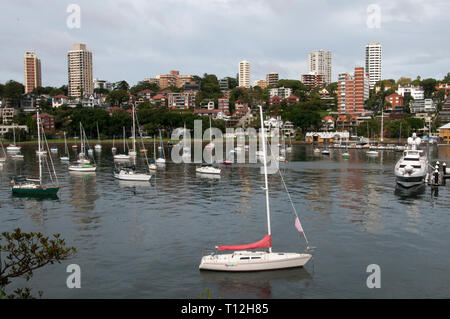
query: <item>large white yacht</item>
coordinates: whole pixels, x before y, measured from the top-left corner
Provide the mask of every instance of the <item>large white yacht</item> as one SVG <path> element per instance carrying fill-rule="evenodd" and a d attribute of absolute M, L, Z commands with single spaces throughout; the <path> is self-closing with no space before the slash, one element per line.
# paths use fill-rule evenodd
<path fill-rule="evenodd" d="M 423 184 L 425 180 L 428 170 L 428 159 L 422 150 L 417 149 L 421 142 L 421 139 L 413 132 L 413 136 L 408 138 L 408 144 L 406 150 L 403 151 L 403 155 L 400 159 L 395 166 L 396 183 L 404 187 L 414 187 L 412 186 Z"/>

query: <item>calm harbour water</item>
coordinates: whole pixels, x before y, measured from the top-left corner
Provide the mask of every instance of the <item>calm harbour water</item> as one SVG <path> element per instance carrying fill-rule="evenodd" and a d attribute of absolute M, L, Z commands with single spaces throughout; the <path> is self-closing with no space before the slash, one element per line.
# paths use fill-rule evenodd
<path fill-rule="evenodd" d="M 198 271 L 198 266 L 204 250 L 213 248 L 217 244 L 243 244 L 260 240 L 267 232 L 263 186 L 264 180 L 257 164 L 239 164 L 223 168 L 220 179 L 210 179 L 195 175 L 195 164 L 174 164 L 169 161 L 164 170 L 159 170 L 149 183 L 136 183 L 115 180 L 112 175 L 113 161 L 110 146 L 103 146 L 103 152 L 94 154 L 98 167 L 95 174 L 70 173 L 57 155 L 53 157 L 61 187 L 56 201 L 13 197 L 8 183 L 14 174 L 33 174 L 38 169 L 34 146 L 23 147 L 24 161 L 8 160 L 0 172 L 0 231 L 11 231 L 18 226 L 24 231 L 39 231 L 48 236 L 59 232 L 69 245 L 77 248 L 78 254 L 70 260 L 38 270 L 28 284 L 35 292 L 42 290 L 45 298 L 198 298 L 209 287 L 212 297 L 235 298 L 450 298 L 450 255 L 448 245 L 450 241 L 450 186 L 440 188 L 438 196 L 432 195 L 428 186 L 412 192 L 396 190 L 393 168 L 401 153 L 386 151 L 378 158 L 368 158 L 362 150 L 350 150 L 351 160 L 342 159 L 340 155 L 345 150 L 332 150 L 330 156 L 314 155 L 312 146 L 296 145 L 288 156 L 289 162 L 280 166 L 311 246 L 315 247 L 312 260 L 302 269 L 240 274 Z M 295 228 L 292 210 L 278 174 L 269 177 L 271 202 L 273 251 L 303 252 L 306 244 Z M 66 266 L 74 263 L 81 267 L 81 289 L 68 289 L 66 285 Z M 378 264 L 381 269 L 381 289 L 369 289 L 366 285 L 368 264 Z M 450 149 L 433 146 L 430 159 L 450 162 Z M 138 167 L 143 168 L 143 159 L 138 157 Z M 23 281 L 16 281 L 15 285 L 23 285 Z M 71 149 L 71 159 L 76 157 Z"/>

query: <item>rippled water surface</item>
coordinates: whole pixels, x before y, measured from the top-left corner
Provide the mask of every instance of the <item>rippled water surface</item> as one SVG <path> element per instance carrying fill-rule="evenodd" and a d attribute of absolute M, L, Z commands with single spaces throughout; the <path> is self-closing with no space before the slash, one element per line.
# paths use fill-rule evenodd
<path fill-rule="evenodd" d="M 239 274 L 198 271 L 198 266 L 204 250 L 213 248 L 217 244 L 242 244 L 258 241 L 267 231 L 263 185 L 264 181 L 257 164 L 238 164 L 223 168 L 220 180 L 195 175 L 195 164 L 174 164 L 169 161 L 164 170 L 159 170 L 149 183 L 116 181 L 112 175 L 113 162 L 110 147 L 106 146 L 94 156 L 99 169 L 93 174 L 69 173 L 66 164 L 59 163 L 59 156 L 52 155 L 61 187 L 57 200 L 42 200 L 13 197 L 9 187 L 9 179 L 16 174 L 33 174 L 38 170 L 33 146 L 23 147 L 24 161 L 8 160 L 0 172 L 0 231 L 11 231 L 18 226 L 24 231 L 38 231 L 48 235 L 58 233 L 79 251 L 73 259 L 38 270 L 29 284 L 35 292 L 42 289 L 45 298 L 198 298 L 208 287 L 213 297 L 238 298 L 450 298 L 450 277 L 447 272 L 450 265 L 450 186 L 441 187 L 437 196 L 427 187 L 406 191 L 396 189 L 393 168 L 401 153 L 384 151 L 378 158 L 368 158 L 364 151 L 350 150 L 351 160 L 342 159 L 340 150 L 332 150 L 330 157 L 314 155 L 312 146 L 296 145 L 281 169 L 311 246 L 315 247 L 312 260 L 303 269 Z M 274 251 L 303 252 L 306 243 L 296 230 L 291 206 L 278 174 L 269 177 Z M 66 266 L 73 263 L 81 267 L 82 289 L 68 289 L 66 285 Z M 378 264 L 381 269 L 381 289 L 367 289 L 368 264 Z M 431 158 L 450 161 L 450 148 L 435 148 L 431 149 Z M 137 165 L 142 169 L 144 162 L 140 156 Z"/>

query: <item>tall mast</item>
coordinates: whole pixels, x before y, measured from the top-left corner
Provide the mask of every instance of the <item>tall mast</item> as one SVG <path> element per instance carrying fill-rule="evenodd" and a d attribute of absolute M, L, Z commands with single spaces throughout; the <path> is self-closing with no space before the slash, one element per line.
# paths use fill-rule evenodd
<path fill-rule="evenodd" d="M 132 109 L 133 125 L 133 129 L 132 127 L 133 131 L 132 135 L 133 141 L 133 151 L 136 151 L 135 138 L 135 110 L 134 103 Z"/>
<path fill-rule="evenodd" d="M 268 184 L 267 171 L 266 147 L 265 136 L 264 126 L 263 119 L 262 106 L 259 105 L 260 111 L 261 128 L 262 136 L 262 141 L 264 165 L 265 188 L 266 196 L 266 203 L 267 219 L 268 235 L 271 235 L 270 215 L 269 194 Z M 272 252 L 272 248 L 270 247 L 269 246 L 269 250 L 270 254 Z"/>
<path fill-rule="evenodd" d="M 40 125 L 39 108 L 37 111 L 37 123 L 38 141 L 38 150 L 39 168 L 39 183 L 41 186 L 42 182 L 42 172 L 41 157 L 41 153 L 40 136 Z"/>
<path fill-rule="evenodd" d="M 65 154 L 68 155 L 68 149 L 66 139 L 66 133 L 64 130 L 64 134 L 65 146 Z"/>
<path fill-rule="evenodd" d="M 80 149 L 81 153 L 85 154 L 84 153 L 85 150 L 84 149 L 83 135 L 82 132 L 82 125 L 80 121 Z"/>
<path fill-rule="evenodd" d="M 383 114 L 383 110 L 384 110 L 382 106 L 382 114 L 381 125 L 381 129 L 380 142 L 383 142 L 383 118 L 384 118 Z"/>
<path fill-rule="evenodd" d="M 211 125 L 211 117 L 209 118 L 210 126 L 210 142 L 212 142 L 212 138 Z"/>
<path fill-rule="evenodd" d="M 123 142 L 124 154 L 126 150 L 125 145 L 125 129 L 123 126 Z"/>
<path fill-rule="evenodd" d="M 99 133 L 98 122 L 95 124 L 97 124 L 97 128 L 98 138 L 98 142 L 100 145 L 100 137 Z"/>

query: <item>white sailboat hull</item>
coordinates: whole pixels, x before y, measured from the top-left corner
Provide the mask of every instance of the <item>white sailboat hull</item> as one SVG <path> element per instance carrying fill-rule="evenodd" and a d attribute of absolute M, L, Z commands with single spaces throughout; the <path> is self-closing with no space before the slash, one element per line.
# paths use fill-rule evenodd
<path fill-rule="evenodd" d="M 134 181 L 148 181 L 151 179 L 151 175 L 146 174 L 142 174 L 131 172 L 127 172 L 121 171 L 118 173 L 114 172 L 114 177 L 117 179 L 123 180 Z"/>
<path fill-rule="evenodd" d="M 302 267 L 309 261 L 312 256 L 310 254 L 265 252 L 239 251 L 232 254 L 222 254 L 206 256 L 203 257 L 199 266 L 199 269 L 204 270 L 238 272 L 262 271 L 282 269 Z"/>
<path fill-rule="evenodd" d="M 209 166 L 205 166 L 207 167 L 200 167 L 196 168 L 196 172 L 198 173 L 205 174 L 219 174 L 221 173 L 221 169 Z"/>
<path fill-rule="evenodd" d="M 95 172 L 96 170 L 96 166 L 88 165 L 72 165 L 68 167 L 69 171 L 87 172 Z"/>
<path fill-rule="evenodd" d="M 129 155 L 121 154 L 116 154 L 118 155 L 114 155 L 114 159 L 117 160 L 129 160 L 130 158 L 130 156 Z"/>
<path fill-rule="evenodd" d="M 9 146 L 6 148 L 7 152 L 19 152 L 21 149 L 21 147 L 17 146 Z"/>

